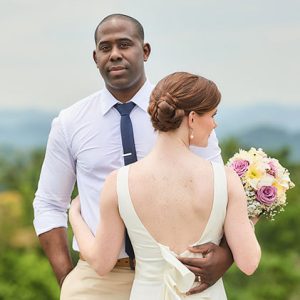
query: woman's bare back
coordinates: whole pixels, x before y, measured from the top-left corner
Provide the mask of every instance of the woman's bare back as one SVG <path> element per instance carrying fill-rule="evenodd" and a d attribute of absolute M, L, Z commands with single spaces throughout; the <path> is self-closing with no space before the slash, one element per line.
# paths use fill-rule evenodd
<path fill-rule="evenodd" d="M 137 214 L 145 227 L 157 242 L 169 246 L 171 250 L 179 254 L 185 251 L 188 246 L 198 241 L 208 221 L 211 212 L 213 200 L 213 172 L 211 163 L 200 158 L 191 153 L 176 161 L 168 160 L 160 161 L 155 157 L 149 156 L 131 166 L 129 176 L 129 188 L 131 199 Z"/>

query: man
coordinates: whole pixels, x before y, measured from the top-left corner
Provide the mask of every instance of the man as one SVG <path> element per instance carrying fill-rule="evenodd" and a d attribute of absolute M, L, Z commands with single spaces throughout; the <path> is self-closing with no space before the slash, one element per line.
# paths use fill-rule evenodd
<path fill-rule="evenodd" d="M 106 299 L 122 300 L 129 299 L 130 290 L 134 274 L 130 267 L 130 260 L 124 249 L 120 252 L 120 258 L 114 270 L 105 277 L 99 277 L 81 257 L 75 269 L 73 268 L 68 247 L 66 230 L 67 224 L 67 211 L 70 201 L 70 196 L 76 180 L 78 185 L 81 202 L 82 214 L 90 229 L 95 233 L 99 216 L 98 209 L 100 192 L 106 176 L 112 171 L 124 165 L 124 157 L 129 153 L 123 153 L 122 140 L 120 129 L 120 114 L 114 106 L 118 103 L 134 102 L 135 106 L 130 115 L 133 129 L 137 160 L 143 157 L 150 151 L 155 138 L 147 111 L 149 97 L 153 87 L 146 79 L 144 65 L 151 52 L 150 44 L 144 42 L 143 28 L 137 20 L 125 15 L 115 14 L 107 17 L 100 22 L 95 32 L 96 48 L 93 53 L 93 58 L 105 83 L 105 88 L 62 111 L 53 122 L 47 145 L 47 149 L 34 204 L 35 217 L 34 224 L 42 246 L 51 264 L 57 279 L 62 288 L 61 299 Z M 202 282 L 196 293 L 214 283 L 226 270 L 232 262 L 230 251 L 210 244 L 194 250 L 209 252 L 208 259 L 189 262 Z M 209 148 L 194 150 L 209 159 L 221 160 L 217 139 L 214 134 L 210 137 Z M 78 247 L 75 240 L 72 247 L 78 251 Z"/>

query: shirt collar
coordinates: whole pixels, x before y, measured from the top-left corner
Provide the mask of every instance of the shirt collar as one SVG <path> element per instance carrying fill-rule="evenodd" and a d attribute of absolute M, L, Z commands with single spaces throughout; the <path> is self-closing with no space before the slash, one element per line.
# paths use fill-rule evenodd
<path fill-rule="evenodd" d="M 148 104 L 149 106 L 150 95 L 153 88 L 153 86 L 147 79 L 144 84 L 140 89 L 132 98 L 133 99 L 129 100 L 133 102 L 142 109 L 147 112 Z M 102 114 L 105 115 L 116 103 L 120 103 L 108 90 L 106 87 L 104 87 L 101 102 L 102 110 Z"/>

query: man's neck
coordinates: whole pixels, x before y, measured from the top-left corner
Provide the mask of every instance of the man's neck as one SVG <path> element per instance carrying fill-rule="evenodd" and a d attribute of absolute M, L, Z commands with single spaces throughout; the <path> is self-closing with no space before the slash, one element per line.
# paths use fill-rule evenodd
<path fill-rule="evenodd" d="M 141 83 L 135 86 L 129 87 L 131 88 L 119 90 L 113 89 L 107 86 L 108 91 L 114 96 L 114 98 L 123 103 L 125 103 L 129 101 L 133 98 L 146 82 L 146 77 Z"/>

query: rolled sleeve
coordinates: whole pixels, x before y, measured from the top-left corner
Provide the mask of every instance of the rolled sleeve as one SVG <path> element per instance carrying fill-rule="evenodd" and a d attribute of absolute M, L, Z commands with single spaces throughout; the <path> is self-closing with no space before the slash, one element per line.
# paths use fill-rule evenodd
<path fill-rule="evenodd" d="M 33 223 L 37 235 L 41 234 L 57 227 L 67 227 L 67 210 L 69 206 L 71 198 L 71 194 L 73 190 L 76 179 L 75 165 L 75 161 L 71 153 L 62 127 L 60 118 L 59 117 L 53 120 L 48 140 L 45 157 L 41 172 L 38 186 L 33 203 L 34 213 L 34 219 Z"/>

